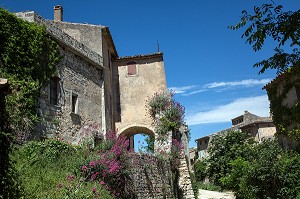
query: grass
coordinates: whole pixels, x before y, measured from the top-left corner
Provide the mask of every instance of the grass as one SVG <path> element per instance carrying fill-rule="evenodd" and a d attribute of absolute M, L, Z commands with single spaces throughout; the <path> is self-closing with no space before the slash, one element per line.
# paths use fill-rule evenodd
<path fill-rule="evenodd" d="M 89 151 L 82 148 L 75 147 L 60 141 L 54 140 L 47 140 L 42 142 L 32 141 L 22 146 L 16 146 L 11 154 L 11 160 L 18 175 L 18 179 L 24 193 L 24 198 L 101 198 L 106 198 L 108 199 L 113 198 L 108 191 L 96 182 L 85 182 L 80 177 L 81 166 L 85 164 L 90 159 L 92 155 Z"/>

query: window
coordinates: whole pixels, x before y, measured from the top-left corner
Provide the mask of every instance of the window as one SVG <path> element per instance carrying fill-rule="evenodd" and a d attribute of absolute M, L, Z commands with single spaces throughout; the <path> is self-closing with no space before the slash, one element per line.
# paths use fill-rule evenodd
<path fill-rule="evenodd" d="M 78 112 L 78 95 L 77 95 L 73 93 L 72 94 L 71 108 L 71 112 L 77 114 Z"/>
<path fill-rule="evenodd" d="M 300 86 L 295 86 L 297 98 L 298 101 L 300 101 Z"/>
<path fill-rule="evenodd" d="M 127 65 L 128 75 L 136 75 L 137 73 L 136 62 L 135 62 L 131 61 L 133 62 L 128 62 Z"/>
<path fill-rule="evenodd" d="M 54 105 L 58 105 L 58 94 L 59 88 L 58 90 L 59 86 L 59 79 L 58 77 L 54 77 L 50 79 L 50 104 Z"/>

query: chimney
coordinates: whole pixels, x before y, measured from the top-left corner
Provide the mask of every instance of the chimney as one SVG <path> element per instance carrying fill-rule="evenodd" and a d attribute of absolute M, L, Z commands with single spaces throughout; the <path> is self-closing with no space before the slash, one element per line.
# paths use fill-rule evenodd
<path fill-rule="evenodd" d="M 57 5 L 55 6 L 54 7 L 54 21 L 62 21 L 63 19 L 63 7 L 61 5 Z"/>

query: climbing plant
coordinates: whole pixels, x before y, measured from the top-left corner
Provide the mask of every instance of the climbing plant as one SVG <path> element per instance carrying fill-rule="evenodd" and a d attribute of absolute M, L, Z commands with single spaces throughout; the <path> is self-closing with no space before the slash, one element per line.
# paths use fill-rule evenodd
<path fill-rule="evenodd" d="M 25 132 L 29 133 L 38 119 L 37 111 L 38 99 L 40 93 L 40 89 L 48 83 L 51 76 L 53 76 L 56 70 L 56 67 L 61 57 L 57 43 L 52 40 L 45 30 L 45 28 L 34 23 L 31 23 L 18 18 L 13 14 L 1 8 L 0 9 L 0 77 L 8 79 L 11 92 L 11 95 L 6 96 L 6 110 L 9 116 L 8 120 L 15 134 L 20 135 L 24 135 Z"/>
<path fill-rule="evenodd" d="M 1 121 L 0 124 L 0 157 L 1 161 L 0 174 L 0 198 L 21 198 L 20 194 L 19 187 L 14 170 L 9 160 L 9 155 L 12 141 L 15 137 L 19 137 L 18 141 L 22 141 L 32 130 L 36 121 L 38 121 L 37 108 L 38 102 L 38 98 L 41 88 L 48 83 L 50 77 L 55 73 L 56 67 L 60 59 L 60 53 L 57 45 L 46 32 L 45 28 L 18 18 L 13 14 L 1 8 L 0 9 L 0 77 L 8 79 L 9 85 L 10 95 L 5 96 L 1 92 L 0 114 Z"/>
<path fill-rule="evenodd" d="M 174 94 L 171 92 L 165 92 L 161 93 L 156 93 L 148 100 L 147 107 L 149 114 L 153 120 L 156 128 L 156 132 L 160 135 L 162 136 L 167 134 L 168 132 L 178 130 L 184 123 L 184 113 L 185 111 L 183 106 L 179 103 L 174 100 L 173 97 Z"/>
<path fill-rule="evenodd" d="M 287 98 L 288 93 L 294 88 L 300 85 L 299 73 L 299 69 L 295 68 L 291 68 L 283 74 L 276 80 L 266 86 L 270 102 L 270 106 L 271 112 L 273 116 L 273 121 L 278 128 L 279 133 L 293 138 L 299 141 L 300 139 L 300 102 L 298 101 L 290 106 L 283 101 Z M 290 81 L 295 77 L 296 81 Z M 295 125 L 292 127 L 291 125 Z"/>

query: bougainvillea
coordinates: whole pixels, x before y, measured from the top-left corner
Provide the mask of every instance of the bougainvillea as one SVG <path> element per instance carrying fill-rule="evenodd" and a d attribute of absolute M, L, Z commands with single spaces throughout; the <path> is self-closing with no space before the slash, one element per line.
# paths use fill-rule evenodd
<path fill-rule="evenodd" d="M 148 100 L 147 105 L 147 109 L 150 116 L 153 120 L 154 121 L 154 125 L 156 128 L 156 132 L 160 135 L 164 135 L 168 132 L 178 130 L 184 123 L 184 113 L 185 111 L 183 106 L 179 103 L 174 100 L 173 97 L 174 94 L 171 92 L 165 92 L 161 93 L 156 93 Z"/>
<path fill-rule="evenodd" d="M 129 145 L 129 141 L 125 137 L 121 136 L 117 137 L 116 132 L 110 131 L 106 133 L 105 140 L 99 145 L 103 146 L 98 146 L 99 150 L 94 158 L 81 167 L 81 174 L 85 181 L 96 181 L 108 190 L 117 197 L 121 195 L 126 195 L 125 190 L 125 181 L 127 173 L 126 166 L 126 161 L 130 155 L 130 151 L 127 150 Z"/>

